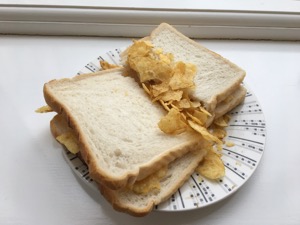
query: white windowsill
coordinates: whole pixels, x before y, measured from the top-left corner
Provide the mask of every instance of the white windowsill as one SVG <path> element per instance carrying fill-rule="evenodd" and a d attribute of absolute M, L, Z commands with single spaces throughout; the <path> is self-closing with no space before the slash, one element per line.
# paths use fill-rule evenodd
<path fill-rule="evenodd" d="M 0 0 L 0 33 L 9 34 L 66 35 L 107 36 L 138 37 L 147 35 L 156 26 L 162 22 L 167 22 L 173 25 L 190 37 L 197 38 L 240 39 L 260 39 L 283 40 L 300 40 L 300 1 L 267 1 L 249 1 L 242 4 L 237 0 L 226 1 L 226 4 L 220 2 L 217 6 L 210 1 L 194 1 L 190 0 L 182 1 L 137 1 L 133 0 L 129 1 L 85 1 L 77 0 L 71 2 L 54 0 L 50 1 L 45 0 L 41 1 L 29 0 L 31 1 L 6 1 Z"/>

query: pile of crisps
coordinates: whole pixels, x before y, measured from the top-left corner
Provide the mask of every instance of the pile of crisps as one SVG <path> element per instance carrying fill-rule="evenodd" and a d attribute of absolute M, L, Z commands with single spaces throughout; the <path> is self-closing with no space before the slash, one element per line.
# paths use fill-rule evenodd
<path fill-rule="evenodd" d="M 219 151 L 223 143 L 220 139 L 226 137 L 226 132 L 223 128 L 227 125 L 228 121 L 222 117 L 214 125 L 214 133 L 210 133 L 206 127 L 206 121 L 211 115 L 198 101 L 194 101 L 190 98 L 189 93 L 195 86 L 194 79 L 197 69 L 195 65 L 181 61 L 175 62 L 173 55 L 169 53 L 165 53 L 160 49 L 155 49 L 151 43 L 147 41 L 135 41 L 127 50 L 127 65 L 136 72 L 144 89 L 149 95 L 153 102 L 157 101 L 169 112 L 158 123 L 159 128 L 166 134 L 179 134 L 191 128 L 202 135 L 204 139 L 216 144 Z M 221 154 L 212 148 L 196 170 L 204 176 L 211 179 L 217 179 L 223 177 L 225 173 L 224 165 L 221 159 Z"/>
<path fill-rule="evenodd" d="M 199 101 L 192 101 L 189 96 L 189 91 L 194 88 L 195 85 L 193 80 L 197 69 L 195 65 L 181 61 L 175 62 L 172 54 L 168 53 L 164 54 L 161 49 L 154 49 L 151 43 L 146 41 L 135 41 L 133 45 L 127 50 L 127 62 L 131 69 L 137 72 L 143 87 L 153 101 L 158 101 L 169 113 L 161 119 L 158 125 L 162 131 L 168 134 L 179 134 L 186 131 L 190 127 L 197 131 L 207 140 L 216 142 L 218 145 L 223 143 L 215 136 L 209 133 L 205 126 L 208 118 L 212 115 L 202 107 Z"/>

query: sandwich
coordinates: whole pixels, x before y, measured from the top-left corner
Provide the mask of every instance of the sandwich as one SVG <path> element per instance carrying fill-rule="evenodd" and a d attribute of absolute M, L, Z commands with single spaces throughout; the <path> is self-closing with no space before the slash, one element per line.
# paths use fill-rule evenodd
<path fill-rule="evenodd" d="M 223 116 L 243 101 L 246 91 L 242 84 L 245 72 L 237 66 L 213 52 L 186 37 L 171 26 L 163 23 L 147 37 L 135 42 L 122 53 L 121 67 L 104 63 L 106 70 L 90 74 L 79 75 L 71 78 L 50 81 L 44 85 L 44 97 L 47 104 L 45 111 L 53 111 L 57 113 L 50 123 L 52 135 L 71 152 L 78 155 L 87 164 L 90 176 L 98 185 L 100 192 L 116 210 L 136 216 L 143 216 L 151 212 L 154 207 L 167 199 L 180 188 L 195 170 L 212 179 L 224 176 L 225 170 L 220 157 L 222 155 L 214 148 L 214 144 L 223 145 L 220 136 L 213 134 L 209 129 L 214 126 L 225 126 L 229 122 Z"/>
<path fill-rule="evenodd" d="M 131 215 L 139 217 L 147 215 L 157 205 L 170 198 L 172 194 L 176 192 L 185 182 L 195 170 L 203 159 L 211 147 L 209 143 L 202 140 L 201 143 L 201 147 L 194 151 L 189 152 L 171 162 L 166 166 L 160 169 L 144 179 L 135 183 L 131 187 L 127 187 L 116 190 L 114 190 L 104 185 L 98 183 L 98 187 L 102 195 L 109 201 L 115 210 L 127 213 Z M 79 149 L 79 144 L 76 138 L 73 138 L 74 130 L 70 127 L 65 119 L 61 114 L 56 114 L 50 122 L 50 128 L 53 136 L 70 151 L 73 152 Z M 76 154 L 81 157 L 79 150 Z"/>
<path fill-rule="evenodd" d="M 49 107 L 58 113 L 52 120 L 50 125 L 53 136 L 71 151 L 79 155 L 88 166 L 90 175 L 98 184 L 102 194 L 111 202 L 116 209 L 137 216 L 141 216 L 150 212 L 154 206 L 170 197 L 189 177 L 194 171 L 211 145 L 198 134 L 191 130 L 176 136 L 163 134 L 156 124 L 165 113 L 159 104 L 152 103 L 144 92 L 133 79 L 122 75 L 122 69 L 112 69 L 90 74 L 81 75 L 70 79 L 52 80 L 44 85 L 44 97 Z"/>
<path fill-rule="evenodd" d="M 168 54 L 171 54 L 175 61 L 181 61 L 190 63 L 196 66 L 197 70 L 194 79 L 194 88 L 191 92 L 192 99 L 199 101 L 211 115 L 206 122 L 206 127 L 208 127 L 212 124 L 214 120 L 219 118 L 226 114 L 238 105 L 244 100 L 246 93 L 246 89 L 243 87 L 242 82 L 246 74 L 245 71 L 233 63 L 214 52 L 208 49 L 196 42 L 190 39 L 168 24 L 163 23 L 153 30 L 150 36 L 144 38 L 139 41 L 150 42 L 153 48 L 158 49 Z M 128 49 L 122 53 L 122 64 L 130 70 L 133 70 L 128 64 Z"/>

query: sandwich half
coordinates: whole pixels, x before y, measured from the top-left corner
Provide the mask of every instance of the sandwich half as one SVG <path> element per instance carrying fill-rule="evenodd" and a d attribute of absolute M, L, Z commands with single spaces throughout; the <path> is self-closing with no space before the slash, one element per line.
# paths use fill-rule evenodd
<path fill-rule="evenodd" d="M 151 102 L 146 94 L 132 78 L 122 76 L 122 69 L 103 70 L 97 73 L 82 75 L 69 79 L 52 80 L 44 85 L 44 97 L 48 105 L 56 112 L 64 117 L 68 124 L 74 131 L 80 147 L 80 153 L 83 159 L 89 168 L 90 176 L 97 182 L 102 185 L 111 189 L 119 189 L 127 187 L 133 184 L 137 181 L 141 180 L 178 158 L 191 151 L 201 149 L 201 140 L 200 135 L 191 130 L 178 135 L 168 135 L 162 132 L 157 125 L 159 121 L 165 114 L 165 112 L 160 105 Z"/>
<path fill-rule="evenodd" d="M 154 207 L 171 197 L 184 183 L 188 179 L 205 155 L 211 144 L 200 138 L 201 147 L 196 151 L 191 151 L 169 163 L 163 170 L 161 175 L 157 177 L 158 172 L 151 174 L 143 180 L 139 181 L 139 189 L 143 189 L 138 192 L 133 188 L 126 187 L 118 190 L 111 189 L 104 185 L 98 184 L 100 192 L 116 210 L 130 214 L 134 216 L 144 216 L 151 212 Z M 50 128 L 53 136 L 57 139 L 65 134 L 69 134 L 70 132 L 74 132 L 72 128 L 69 127 L 67 122 L 63 116 L 58 114 L 50 121 Z M 78 145 L 78 140 L 69 140 L 64 143 L 65 147 L 70 150 Z"/>
<path fill-rule="evenodd" d="M 209 126 L 213 121 L 215 119 L 224 115 L 238 105 L 244 100 L 246 93 L 246 89 L 243 87 L 242 82 L 246 74 L 245 71 L 233 63 L 214 52 L 208 49 L 196 42 L 190 39 L 170 25 L 162 22 L 157 28 L 152 31 L 151 35 L 142 39 L 144 41 L 150 41 L 154 48 L 160 49 L 165 53 L 173 55 L 175 61 L 181 61 L 193 64 L 198 68 L 194 78 L 195 88 L 191 92 L 191 97 L 195 100 L 199 101 L 212 116 L 207 121 L 206 126 Z M 122 62 L 124 65 L 127 59 L 126 50 L 122 55 Z"/>

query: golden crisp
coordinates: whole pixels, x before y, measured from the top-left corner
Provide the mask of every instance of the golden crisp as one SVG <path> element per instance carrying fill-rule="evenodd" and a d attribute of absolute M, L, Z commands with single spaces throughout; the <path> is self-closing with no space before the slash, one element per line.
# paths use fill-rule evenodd
<path fill-rule="evenodd" d="M 193 121 L 189 120 L 188 119 L 188 123 L 190 126 L 192 128 L 203 136 L 203 138 L 207 140 L 216 142 L 218 144 L 222 144 L 222 141 L 220 140 L 215 136 L 209 133 L 207 129 L 206 128 L 201 126 Z"/>
<path fill-rule="evenodd" d="M 170 79 L 172 75 L 172 69 L 170 63 L 173 59 L 168 56 L 162 56 L 154 54 L 153 46 L 149 42 L 139 41 L 135 41 L 133 45 L 128 49 L 127 62 L 131 69 L 135 70 L 139 75 L 140 81 L 143 82 L 154 80 L 154 81 L 163 82 Z"/>
<path fill-rule="evenodd" d="M 216 119 L 215 119 L 213 123 L 218 126 L 223 127 L 227 127 L 228 125 L 228 124 L 225 120 L 223 116 L 220 117 Z"/>
<path fill-rule="evenodd" d="M 103 70 L 111 69 L 116 68 L 120 68 L 120 66 L 119 65 L 111 64 L 106 61 L 102 61 L 104 60 L 100 61 L 100 65 Z"/>
<path fill-rule="evenodd" d="M 172 90 L 176 90 L 181 89 L 190 88 L 194 87 L 194 77 L 196 73 L 196 66 L 192 64 L 187 64 L 180 61 L 181 62 L 176 63 L 173 70 L 173 75 L 169 83 L 169 87 L 170 86 Z"/>
<path fill-rule="evenodd" d="M 197 118 L 200 122 L 199 124 L 205 126 L 207 119 L 208 119 L 208 115 L 207 114 L 203 112 L 198 110 L 194 110 L 193 115 L 193 116 Z"/>
<path fill-rule="evenodd" d="M 187 112 L 186 111 L 187 116 L 193 120 L 191 121 L 193 121 L 198 124 L 202 126 L 204 124 L 196 117 L 195 117 L 191 114 Z"/>
<path fill-rule="evenodd" d="M 148 95 L 151 95 L 151 93 L 148 87 L 143 83 L 142 82 L 142 86 L 145 91 Z"/>
<path fill-rule="evenodd" d="M 164 102 L 175 101 L 180 101 L 182 97 L 183 91 L 179 90 L 173 91 L 174 90 L 170 90 L 162 94 L 159 98 L 155 98 L 154 100 L 156 99 L 160 99 L 164 101 Z"/>
<path fill-rule="evenodd" d="M 164 167 L 142 180 L 138 181 L 135 182 L 132 187 L 129 187 L 131 190 L 138 194 L 146 194 L 150 192 L 151 191 L 160 190 L 160 180 L 167 175 L 167 167 Z"/>
<path fill-rule="evenodd" d="M 151 93 L 153 97 L 156 97 L 163 93 L 167 92 L 169 90 L 169 86 L 168 83 L 164 82 L 163 83 L 151 85 Z"/>
<path fill-rule="evenodd" d="M 79 152 L 79 146 L 78 139 L 75 134 L 74 132 L 70 131 L 65 133 L 64 133 L 56 137 L 57 141 L 65 146 L 71 153 L 75 154 Z"/>
<path fill-rule="evenodd" d="M 160 103 L 166 110 L 167 111 L 169 112 L 170 110 L 169 104 L 164 102 L 165 101 L 159 100 Z"/>
<path fill-rule="evenodd" d="M 47 105 L 43 106 L 35 110 L 35 112 L 39 113 L 43 113 L 52 112 L 53 111 L 51 107 Z"/>
<path fill-rule="evenodd" d="M 196 172 L 200 173 L 200 174 L 209 179 L 213 179 L 213 180 L 222 178 L 225 174 L 225 167 L 221 159 L 221 156 L 213 151 L 211 150 L 210 150 L 196 169 Z"/>
<path fill-rule="evenodd" d="M 190 99 L 191 108 L 200 108 L 201 112 L 202 110 L 201 109 L 201 105 L 199 101 L 191 101 Z M 211 116 L 210 114 L 209 116 Z"/>
<path fill-rule="evenodd" d="M 164 133 L 169 134 L 179 134 L 187 130 L 187 125 L 184 120 L 184 119 L 179 111 L 173 108 L 168 112 L 168 114 L 162 118 L 161 119 L 158 124 L 159 127 Z"/>
<path fill-rule="evenodd" d="M 137 71 L 140 77 L 141 82 L 151 81 L 152 80 L 160 82 L 165 82 L 163 81 L 169 80 L 172 74 L 172 70 L 171 66 L 165 63 L 160 63 L 160 61 L 156 59 L 146 57 L 142 57 L 138 59 L 137 58 L 133 61 L 135 61 L 136 72 Z"/>
<path fill-rule="evenodd" d="M 234 142 L 230 141 L 226 141 L 226 146 L 229 147 L 233 147 L 235 145 Z"/>
<path fill-rule="evenodd" d="M 200 110 L 208 116 L 212 116 L 204 107 L 200 106 Z"/>
<path fill-rule="evenodd" d="M 176 104 L 178 108 L 183 109 L 187 109 L 191 108 L 191 104 L 189 100 L 187 99 L 182 99 Z"/>
<path fill-rule="evenodd" d="M 149 55 L 153 48 L 152 44 L 150 42 L 142 41 L 134 41 L 133 45 L 129 46 L 131 47 L 127 49 L 129 51 L 127 52 L 128 60 L 129 64 L 131 61 L 131 59 L 133 59 L 141 57 L 147 57 Z M 134 69 L 131 65 L 130 67 L 133 69 Z"/>
<path fill-rule="evenodd" d="M 213 126 L 212 127 L 212 134 L 220 139 L 224 139 L 222 138 L 226 137 L 227 133 L 225 129 L 223 127 Z"/>

